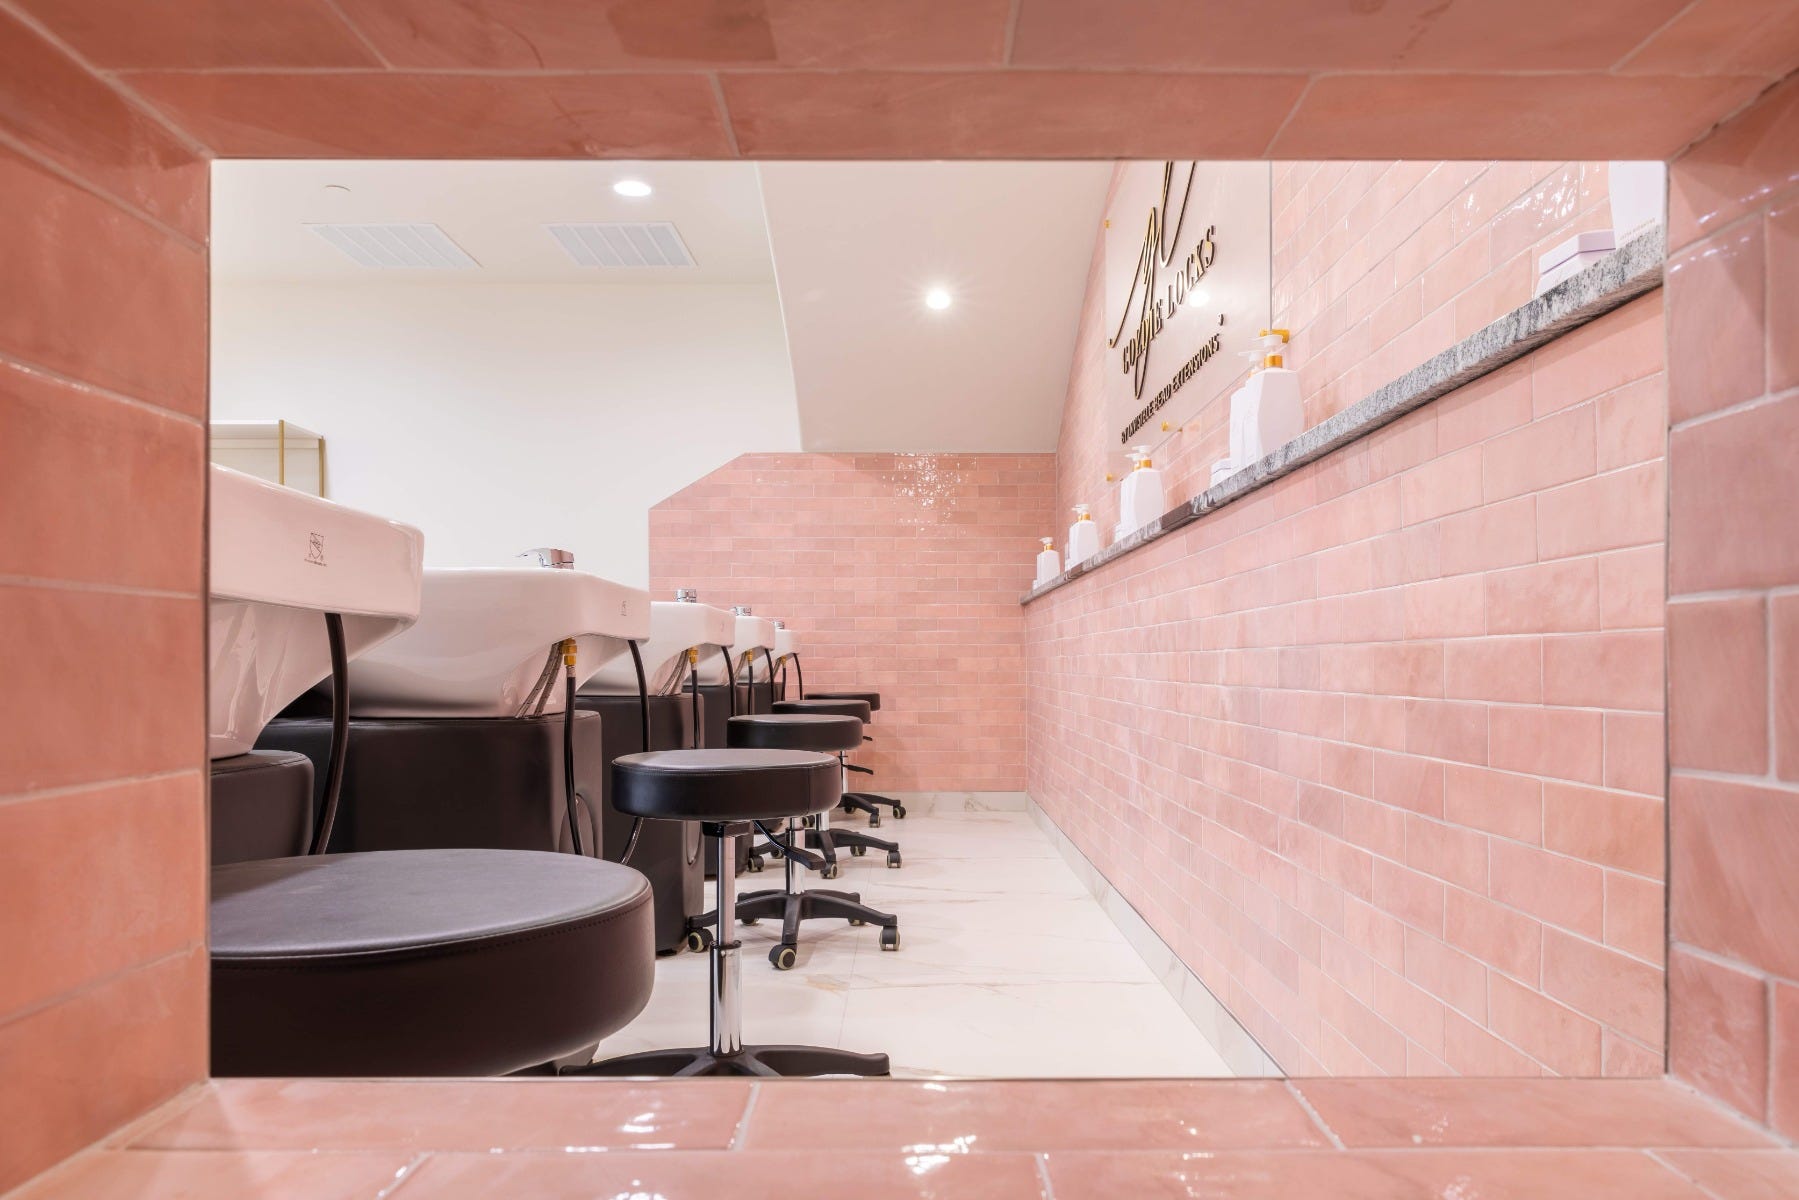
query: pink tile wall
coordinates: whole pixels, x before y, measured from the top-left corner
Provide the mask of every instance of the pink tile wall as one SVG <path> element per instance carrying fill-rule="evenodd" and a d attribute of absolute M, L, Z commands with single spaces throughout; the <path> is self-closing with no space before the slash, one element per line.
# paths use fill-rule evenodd
<path fill-rule="evenodd" d="M 821 454 L 745 454 L 655 507 L 650 516 L 652 590 L 661 597 L 682 586 L 696 587 L 702 600 L 724 606 L 749 603 L 758 614 L 782 618 L 799 634 L 808 689 L 874 689 L 883 694 L 873 744 L 861 760 L 878 771 L 870 786 L 898 790 L 1021 790 L 1024 784 L 1023 616 L 1017 601 L 1032 580 L 1036 539 L 1048 521 L 1055 472 L 1051 455 Z"/>
<path fill-rule="evenodd" d="M 1788 1137 L 1799 1137 L 1799 351 L 1799 81 L 1788 81 L 1673 163 L 1670 181 L 1670 261 L 1667 276 L 1669 379 L 1669 707 L 1671 834 L 1670 1054 L 1672 1072 Z"/>
<path fill-rule="evenodd" d="M 1528 300 L 1534 292 L 1539 255 L 1578 232 L 1611 227 L 1605 162 L 1361 161 L 1273 163 L 1273 311 L 1276 325 L 1294 333 L 1288 364 L 1299 369 L 1309 425 L 1318 423 Z M 1103 436 L 1100 406 L 1071 404 L 1064 411 L 1057 507 L 1089 502 L 1107 531 L 1116 519 L 1116 485 L 1103 477 L 1124 467 L 1123 454 L 1104 454 L 1117 440 Z M 1170 497 L 1186 497 L 1206 489 L 1212 464 L 1228 450 L 1228 396 L 1191 420 L 1159 453 Z M 1101 338 L 1082 338 L 1069 395 L 1095 394 L 1114 363 Z M 1087 321 L 1099 324 L 1101 255 L 1097 246 L 1089 281 Z"/>
<path fill-rule="evenodd" d="M 1287 1070 L 1294 1073 L 1656 1075 L 1663 1066 L 1663 327 L 1658 291 L 1165 539 L 1028 605 L 1030 793 Z M 1074 393 L 1067 425 L 1079 429 L 1085 397 Z"/>
<path fill-rule="evenodd" d="M 25 24 L 0 10 L 0 250 L 7 286 L 0 308 L 0 773 L 0 1192 L 206 1076 L 203 511 L 205 471 L 207 166 L 169 128 Z"/>

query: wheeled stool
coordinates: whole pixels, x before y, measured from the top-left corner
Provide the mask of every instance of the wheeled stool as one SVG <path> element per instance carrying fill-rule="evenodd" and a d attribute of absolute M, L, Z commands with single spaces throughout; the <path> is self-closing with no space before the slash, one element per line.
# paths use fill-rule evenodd
<path fill-rule="evenodd" d="M 897 868 L 903 864 L 898 844 L 868 834 L 829 827 L 828 817 L 821 816 L 805 832 L 806 847 L 820 851 L 826 860 L 825 878 L 836 877 L 836 848 L 847 846 L 855 857 L 861 857 L 870 849 L 881 850 L 887 855 L 887 866 Z M 852 716 L 865 725 L 870 715 L 870 706 L 863 700 L 812 698 L 795 701 L 775 701 L 773 709 L 775 715 L 827 715 Z M 861 744 L 860 728 L 857 742 L 838 754 L 846 771 L 851 767 L 843 756 Z M 879 825 L 878 813 L 870 805 L 871 825 Z M 895 814 L 904 816 L 902 810 Z"/>
<path fill-rule="evenodd" d="M 897 819 L 904 819 L 908 813 L 902 801 L 879 794 L 846 790 L 840 804 L 841 808 L 851 811 L 861 811 L 868 814 L 870 827 L 878 827 L 881 823 L 881 806 L 886 806 Z M 868 704 L 871 712 L 881 709 L 880 693 L 871 691 L 812 692 L 806 699 L 822 701 L 860 701 Z M 851 772 L 873 775 L 873 770 L 868 767 L 846 762 L 846 769 Z M 872 741 L 872 736 L 864 739 Z"/>
<path fill-rule="evenodd" d="M 766 827 L 767 846 L 783 858 L 783 888 L 752 892 L 737 901 L 737 918 L 748 924 L 767 917 L 782 920 L 781 940 L 769 953 L 770 962 L 779 970 L 789 970 L 796 962 L 800 922 L 813 918 L 843 918 L 853 925 L 874 924 L 881 926 L 880 944 L 884 951 L 899 948 L 898 918 L 862 904 L 859 893 L 816 889 L 800 890 L 798 868 L 816 869 L 826 877 L 836 877 L 837 863 L 798 846 L 796 821 L 789 821 L 785 840 Z M 859 743 L 861 722 L 852 716 L 825 714 L 758 714 L 733 717 L 728 724 L 727 739 L 733 747 L 780 748 L 836 755 Z M 821 832 L 828 831 L 828 808 L 812 814 Z"/>
<path fill-rule="evenodd" d="M 888 1056 L 809 1046 L 744 1046 L 742 1038 L 740 943 L 734 937 L 735 877 L 729 861 L 731 838 L 751 827 L 826 812 L 834 805 L 841 784 L 837 763 L 826 755 L 792 750 L 674 750 L 626 756 L 614 761 L 614 803 L 624 812 L 647 818 L 697 821 L 714 840 L 718 894 L 715 929 L 710 942 L 710 1046 L 650 1051 L 565 1070 L 563 1074 L 611 1076 L 656 1075 L 689 1076 L 719 1075 L 796 1076 L 835 1074 L 882 1076 L 889 1074 Z"/>

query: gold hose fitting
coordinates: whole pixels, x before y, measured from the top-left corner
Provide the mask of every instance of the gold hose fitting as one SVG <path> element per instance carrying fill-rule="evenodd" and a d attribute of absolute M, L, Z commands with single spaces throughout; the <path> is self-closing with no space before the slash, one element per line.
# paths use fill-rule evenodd
<path fill-rule="evenodd" d="M 572 671 L 576 667 L 577 657 L 577 642 L 573 637 L 563 640 L 562 647 L 565 666 Z"/>
<path fill-rule="evenodd" d="M 697 665 L 698 657 L 698 651 L 697 647 L 689 647 L 686 652 L 688 664 L 691 666 Z"/>

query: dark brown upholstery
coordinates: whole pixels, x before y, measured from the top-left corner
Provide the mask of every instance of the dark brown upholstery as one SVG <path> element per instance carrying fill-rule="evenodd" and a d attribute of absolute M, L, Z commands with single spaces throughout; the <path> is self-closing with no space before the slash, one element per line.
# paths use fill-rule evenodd
<path fill-rule="evenodd" d="M 860 747 L 862 739 L 862 722 L 851 715 L 776 713 L 733 717 L 727 724 L 727 744 L 730 748 L 799 750 L 835 754 Z"/>
<path fill-rule="evenodd" d="M 872 709 L 865 701 L 850 699 L 808 698 L 804 700 L 774 702 L 773 712 L 777 714 L 795 714 L 852 716 L 865 723 L 871 720 Z"/>
<path fill-rule="evenodd" d="M 643 876 L 627 867 L 569 854 L 503 850 L 445 849 L 299 857 L 222 866 L 213 871 L 211 911 L 212 1069 L 218 1075 L 368 1076 L 493 1075 L 535 1066 L 593 1045 L 634 1019 L 649 999 L 654 969 L 650 890 Z"/>
<path fill-rule="evenodd" d="M 769 821 L 824 812 L 837 804 L 840 794 L 840 765 L 834 757 L 804 751 L 757 749 L 719 749 L 658 752 L 626 756 L 614 761 L 613 802 L 623 812 L 646 817 L 719 823 Z M 817 718 L 839 722 L 843 718 Z"/>

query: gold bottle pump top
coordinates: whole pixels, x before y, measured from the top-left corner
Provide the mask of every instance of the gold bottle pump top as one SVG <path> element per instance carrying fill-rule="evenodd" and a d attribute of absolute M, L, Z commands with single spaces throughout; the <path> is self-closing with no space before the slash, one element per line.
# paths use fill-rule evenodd
<path fill-rule="evenodd" d="M 1278 336 L 1281 347 L 1285 346 L 1290 340 L 1290 330 L 1277 328 L 1275 329 L 1262 329 L 1257 336 L 1261 339 L 1266 339 Z M 1279 368 L 1283 366 L 1284 356 L 1278 352 L 1269 352 L 1264 355 L 1262 367 Z"/>
<path fill-rule="evenodd" d="M 1044 537 L 1039 539 L 1045 551 L 1053 550 L 1053 537 Z"/>

